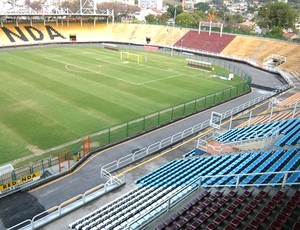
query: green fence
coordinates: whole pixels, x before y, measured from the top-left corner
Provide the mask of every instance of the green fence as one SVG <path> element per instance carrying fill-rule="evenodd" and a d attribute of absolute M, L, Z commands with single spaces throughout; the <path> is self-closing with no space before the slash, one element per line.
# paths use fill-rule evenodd
<path fill-rule="evenodd" d="M 197 112 L 202 111 L 206 109 L 229 100 L 236 97 L 246 93 L 250 91 L 249 83 L 245 82 L 236 86 L 208 95 L 171 107 L 127 122 L 111 127 L 102 131 L 95 135 L 96 134 L 91 135 L 91 145 L 97 147 L 103 147 L 110 144 L 135 136 L 141 133 L 146 132 L 153 129 L 172 122 Z"/>

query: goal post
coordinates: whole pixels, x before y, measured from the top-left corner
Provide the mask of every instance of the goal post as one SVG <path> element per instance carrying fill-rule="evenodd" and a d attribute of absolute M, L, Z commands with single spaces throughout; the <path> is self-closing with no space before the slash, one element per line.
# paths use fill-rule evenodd
<path fill-rule="evenodd" d="M 123 60 L 137 62 L 135 63 L 139 64 L 147 62 L 147 55 L 142 54 L 138 54 L 122 51 L 120 53 L 120 58 L 123 62 Z"/>

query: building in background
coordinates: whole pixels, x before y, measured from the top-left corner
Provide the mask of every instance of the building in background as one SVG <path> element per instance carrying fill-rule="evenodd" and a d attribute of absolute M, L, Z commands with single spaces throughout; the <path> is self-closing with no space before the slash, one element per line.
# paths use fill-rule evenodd
<path fill-rule="evenodd" d="M 162 10 L 163 6 L 163 1 L 161 0 L 138 0 L 138 6 L 143 9 L 155 9 Z"/>

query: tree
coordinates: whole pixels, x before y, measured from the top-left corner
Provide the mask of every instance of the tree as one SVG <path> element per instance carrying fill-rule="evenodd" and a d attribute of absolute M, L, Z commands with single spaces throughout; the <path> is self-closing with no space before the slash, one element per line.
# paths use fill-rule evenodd
<path fill-rule="evenodd" d="M 177 6 L 169 4 L 168 6 L 168 10 L 167 10 L 170 14 L 173 19 L 175 15 L 175 8 L 176 10 L 176 16 L 181 14 L 183 11 L 181 6 Z"/>
<path fill-rule="evenodd" d="M 283 32 L 282 28 L 278 27 L 273 27 L 272 30 L 267 33 L 267 34 L 272 36 L 273 37 L 282 37 L 283 36 Z"/>
<path fill-rule="evenodd" d="M 68 1 L 66 0 L 61 2 L 61 7 L 65 9 L 68 9 L 75 13 L 75 12 L 79 11 L 80 5 L 80 4 L 79 0 L 72 0 Z"/>
<path fill-rule="evenodd" d="M 192 15 L 197 22 L 201 21 L 204 17 L 205 19 L 205 13 L 203 11 L 199 10 L 194 10 L 192 14 Z"/>
<path fill-rule="evenodd" d="M 157 21 L 157 17 L 155 15 L 151 14 L 150 14 L 146 16 L 145 17 L 146 22 L 151 23 L 156 22 Z"/>
<path fill-rule="evenodd" d="M 192 14 L 188 13 L 182 13 L 176 17 L 176 24 L 178 25 L 185 26 L 190 27 L 188 26 L 193 26 L 197 24 L 199 23 L 195 20 L 195 19 Z"/>
<path fill-rule="evenodd" d="M 195 9 L 200 10 L 204 12 L 208 12 L 210 9 L 210 7 L 208 3 L 200 2 L 194 5 L 194 7 Z"/>
<path fill-rule="evenodd" d="M 30 7 L 34 10 L 41 10 L 42 8 L 43 1 L 42 0 L 34 1 L 26 0 L 25 3 L 26 6 Z"/>
<path fill-rule="evenodd" d="M 166 23 L 170 17 L 170 13 L 168 12 L 163 13 L 159 18 L 159 21 L 163 23 Z"/>
<path fill-rule="evenodd" d="M 271 30 L 275 27 L 284 28 L 294 28 L 294 25 L 296 20 L 297 14 L 295 10 L 289 5 L 285 3 L 281 2 L 277 2 L 273 3 L 267 3 L 260 8 L 259 8 L 257 17 L 256 18 L 257 23 L 260 27 L 265 28 Z"/>
<path fill-rule="evenodd" d="M 161 15 L 158 15 L 156 16 L 152 14 L 145 16 L 145 18 L 146 22 L 151 23 L 156 22 L 163 23 L 167 23 L 167 22 L 170 17 L 170 16 L 169 12 L 167 12 Z"/>
<path fill-rule="evenodd" d="M 103 2 L 97 5 L 98 9 L 106 9 L 110 10 L 114 9 L 114 14 L 115 18 L 116 18 L 128 15 L 137 11 L 138 9 L 139 11 L 139 7 L 137 6 L 130 5 L 121 3 L 113 2 Z"/>

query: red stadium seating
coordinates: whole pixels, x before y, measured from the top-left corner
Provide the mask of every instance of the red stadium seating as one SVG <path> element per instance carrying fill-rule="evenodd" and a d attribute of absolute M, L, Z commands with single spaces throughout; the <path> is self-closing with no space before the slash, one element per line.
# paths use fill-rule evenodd
<path fill-rule="evenodd" d="M 198 35 L 198 31 L 190 31 L 184 35 L 180 40 L 175 43 L 175 46 L 183 47 L 201 50 L 218 53 L 222 52 L 222 51 L 235 37 L 236 36 L 232 35 L 223 34 L 221 38 L 219 33 L 211 33 L 211 35 L 210 36 L 208 32 L 202 32 Z"/>

